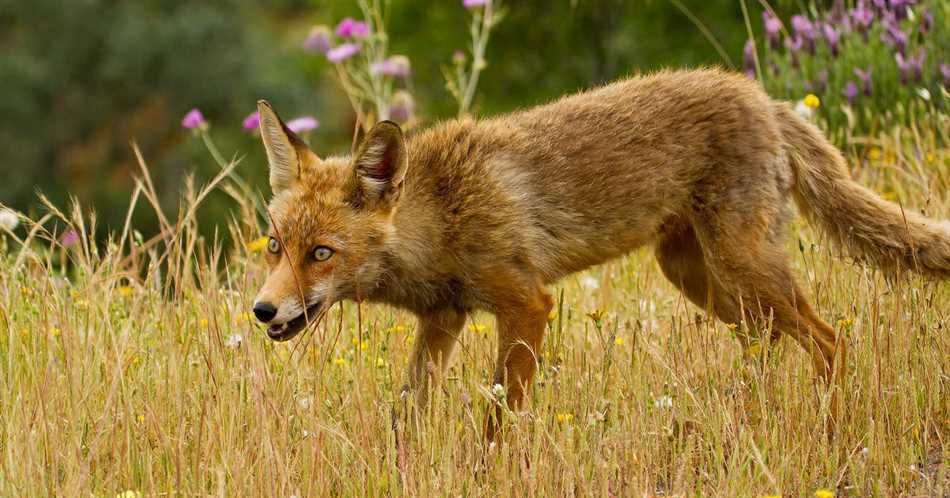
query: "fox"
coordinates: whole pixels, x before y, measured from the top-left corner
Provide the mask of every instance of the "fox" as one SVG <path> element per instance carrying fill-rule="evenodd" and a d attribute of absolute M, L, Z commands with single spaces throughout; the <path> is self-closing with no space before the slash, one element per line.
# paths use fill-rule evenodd
<path fill-rule="evenodd" d="M 789 103 L 772 99 L 756 81 L 721 68 L 700 68 L 632 76 L 535 107 L 487 118 L 446 120 L 407 135 L 393 121 L 375 123 L 351 154 L 321 158 L 285 125 L 268 101 L 259 101 L 260 133 L 269 165 L 270 225 L 266 256 L 268 273 L 251 309 L 272 340 L 288 341 L 340 299 L 383 303 L 412 312 L 418 319 L 406 385 L 424 405 L 429 383 L 446 369 L 468 314 L 479 309 L 495 315 L 498 346 L 491 383 L 503 385 L 509 410 L 522 410 L 530 390 L 553 301 L 549 287 L 566 276 L 619 257 L 644 246 L 651 246 L 663 275 L 693 304 L 724 323 L 741 325 L 740 342 L 768 330 L 770 340 L 789 335 L 811 358 L 817 381 L 844 380 L 848 340 L 817 315 L 793 273 L 783 243 L 793 204 L 848 256 L 890 274 L 907 271 L 938 279 L 950 278 L 950 225 L 889 202 L 852 180 L 843 155 L 812 122 L 796 113 Z M 831 383 L 833 406 L 844 384 Z"/>

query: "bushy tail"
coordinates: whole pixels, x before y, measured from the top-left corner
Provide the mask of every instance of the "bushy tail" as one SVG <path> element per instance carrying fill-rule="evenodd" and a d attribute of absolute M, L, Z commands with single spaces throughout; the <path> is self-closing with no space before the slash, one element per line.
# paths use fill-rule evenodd
<path fill-rule="evenodd" d="M 793 112 L 787 104 L 777 104 L 778 115 L 785 141 L 785 147 L 796 178 L 796 202 L 810 222 L 818 224 L 850 256 L 866 261 L 887 272 L 910 270 L 928 276 L 950 279 L 950 223 L 931 219 L 882 199 L 872 191 L 852 181 L 841 153 L 825 139 L 819 129 Z"/>

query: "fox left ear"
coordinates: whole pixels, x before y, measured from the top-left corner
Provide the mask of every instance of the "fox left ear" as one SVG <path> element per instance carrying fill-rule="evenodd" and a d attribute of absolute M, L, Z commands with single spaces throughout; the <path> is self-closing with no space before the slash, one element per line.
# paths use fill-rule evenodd
<path fill-rule="evenodd" d="M 300 153 L 308 148 L 304 142 L 292 132 L 280 118 L 269 103 L 264 100 L 259 100 L 258 105 L 260 133 L 264 144 L 269 164 L 270 172 L 269 176 L 271 189 L 275 194 L 282 190 L 289 188 L 300 176 L 302 164 Z"/>
<path fill-rule="evenodd" d="M 396 200 L 407 170 L 408 160 L 404 136 L 399 126 L 391 121 L 382 121 L 374 126 L 363 141 L 356 153 L 354 163 L 357 182 L 357 196 L 362 204 L 390 203 Z"/>

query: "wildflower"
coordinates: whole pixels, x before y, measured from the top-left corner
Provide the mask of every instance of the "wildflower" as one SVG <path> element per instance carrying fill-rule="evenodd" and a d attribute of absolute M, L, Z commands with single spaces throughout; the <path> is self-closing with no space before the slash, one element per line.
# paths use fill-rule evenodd
<path fill-rule="evenodd" d="M 725 325 L 728 330 L 732 331 L 736 330 L 737 326 L 737 324 L 735 323 L 727 323 Z"/>
<path fill-rule="evenodd" d="M 919 97 L 920 96 L 923 100 L 927 101 L 930 101 L 931 97 L 930 91 L 926 88 L 922 87 L 918 87 L 916 91 Z"/>
<path fill-rule="evenodd" d="M 654 407 L 660 409 L 668 408 L 672 408 L 673 404 L 672 397 L 668 395 L 664 395 L 659 397 L 654 400 Z"/>
<path fill-rule="evenodd" d="M 251 321 L 251 314 L 248 312 L 242 312 L 237 314 L 235 318 L 237 323 L 243 323 L 241 322 Z"/>
<path fill-rule="evenodd" d="M 855 67 L 852 72 L 861 80 L 862 89 L 865 96 L 871 96 L 872 92 L 872 68 L 869 67 L 866 71 L 859 68 Z"/>
<path fill-rule="evenodd" d="M 555 417 L 557 422 L 562 424 L 571 422 L 573 418 L 573 414 L 565 412 L 558 412 Z"/>
<path fill-rule="evenodd" d="M 383 60 L 375 62 L 370 65 L 369 69 L 372 74 L 402 77 L 407 77 L 410 73 L 410 61 L 406 56 L 400 55 L 395 55 Z"/>
<path fill-rule="evenodd" d="M 803 103 L 810 108 L 817 109 L 820 105 L 820 100 L 816 95 L 812 94 L 807 94 L 803 100 Z"/>
<path fill-rule="evenodd" d="M 357 21 L 350 17 L 346 17 L 340 21 L 336 27 L 336 34 L 341 37 L 366 37 L 369 33 L 369 29 L 367 23 L 363 21 Z"/>
<path fill-rule="evenodd" d="M 188 129 L 197 129 L 206 127 L 207 123 L 204 118 L 200 110 L 196 108 L 192 108 L 188 113 L 186 113 L 181 122 L 181 127 Z"/>
<path fill-rule="evenodd" d="M 751 79 L 755 79 L 755 55 L 756 55 L 754 43 L 752 39 L 748 39 L 744 46 L 743 53 L 743 68 L 746 75 Z"/>
<path fill-rule="evenodd" d="M 328 27 L 323 25 L 312 27 L 302 44 L 303 49 L 312 52 L 326 54 L 330 49 L 330 31 Z"/>
<path fill-rule="evenodd" d="M 127 285 L 117 286 L 116 291 L 117 293 L 122 296 L 130 296 L 133 292 L 133 288 Z"/>
<path fill-rule="evenodd" d="M 848 101 L 849 105 L 853 105 L 856 97 L 858 93 L 858 89 L 856 84 L 852 81 L 848 80 L 845 85 L 844 89 L 842 90 L 842 94 L 846 99 Z"/>
<path fill-rule="evenodd" d="M 377 357 L 376 362 L 376 368 L 386 368 L 388 364 L 387 363 L 384 358 L 380 357 Z"/>
<path fill-rule="evenodd" d="M 327 59 L 331 62 L 338 63 L 353 56 L 361 50 L 361 45 L 357 43 L 344 43 L 327 51 L 326 54 Z"/>
<path fill-rule="evenodd" d="M 767 10 L 762 13 L 764 29 L 768 39 L 769 45 L 772 49 L 777 49 L 779 46 L 779 35 L 782 25 L 781 21 L 776 17 L 775 17 L 771 11 Z"/>
<path fill-rule="evenodd" d="M 486 325 L 476 323 L 472 323 L 468 327 L 470 331 L 477 333 L 484 333 L 487 329 Z"/>
<path fill-rule="evenodd" d="M 869 150 L 868 154 L 868 158 L 872 161 L 876 161 L 880 159 L 881 157 L 881 151 L 878 147 L 873 147 Z"/>
<path fill-rule="evenodd" d="M 824 23 L 822 26 L 822 32 L 831 52 L 834 57 L 838 56 L 839 49 L 838 48 L 839 38 L 839 34 L 830 23 Z"/>
<path fill-rule="evenodd" d="M 247 130 L 253 130 L 258 129 L 260 120 L 260 116 L 258 111 L 254 111 L 245 117 L 242 123 L 242 127 Z"/>
<path fill-rule="evenodd" d="M 853 319 L 849 318 L 845 319 L 840 319 L 836 322 L 840 328 L 846 328 L 850 327 L 853 323 Z"/>
<path fill-rule="evenodd" d="M 392 326 L 387 329 L 387 332 L 392 333 L 397 333 L 404 332 L 406 329 L 405 325 L 397 324 Z"/>
<path fill-rule="evenodd" d="M 404 123 L 410 121 L 413 115 L 414 109 L 414 100 L 410 93 L 404 90 L 397 90 L 393 95 L 391 104 L 389 110 L 391 120 L 401 123 Z"/>
<path fill-rule="evenodd" d="M 344 358 L 340 357 L 336 357 L 333 359 L 333 363 L 336 367 L 337 366 L 345 365 L 346 361 Z"/>
<path fill-rule="evenodd" d="M 592 276 L 586 275 L 580 279 L 580 283 L 581 287 L 585 288 L 585 289 L 593 291 L 598 289 L 600 285 L 598 280 Z"/>
<path fill-rule="evenodd" d="M 921 11 L 921 33 L 925 35 L 932 29 L 934 22 L 933 15 L 929 8 L 924 7 Z"/>
<path fill-rule="evenodd" d="M 142 493 L 132 490 L 127 490 L 117 494 L 116 493 L 115 498 L 142 498 Z"/>
<path fill-rule="evenodd" d="M 207 319 L 203 318 L 199 320 L 199 326 L 202 328 L 206 328 L 209 326 L 209 322 Z"/>
<path fill-rule="evenodd" d="M 78 233 L 74 230 L 71 229 L 66 231 L 60 236 L 59 241 L 63 247 L 68 247 L 78 242 L 79 238 Z"/>
<path fill-rule="evenodd" d="M 466 56 L 464 52 L 460 50 L 454 50 L 452 57 L 453 64 L 460 65 L 464 63 L 466 59 Z"/>
<path fill-rule="evenodd" d="M 589 318 L 597 324 L 599 324 L 602 320 L 605 315 L 605 311 L 601 309 L 596 309 L 587 313 L 587 317 Z"/>
<path fill-rule="evenodd" d="M 815 498 L 834 498 L 834 493 L 830 490 L 822 488 L 823 489 L 820 489 L 816 490 L 814 494 Z"/>
<path fill-rule="evenodd" d="M 895 53 L 895 58 L 900 74 L 901 83 L 905 85 L 912 81 L 919 80 L 922 73 L 923 65 L 926 54 L 925 49 L 921 47 L 916 57 L 912 56 L 906 57 L 900 52 Z"/>
<path fill-rule="evenodd" d="M 368 341 L 362 339 L 357 337 L 354 337 L 351 341 L 354 347 L 361 351 L 367 349 L 368 347 Z"/>
<path fill-rule="evenodd" d="M 747 357 L 754 357 L 758 356 L 761 351 L 761 345 L 757 343 L 754 343 L 744 350 L 744 355 Z"/>
<path fill-rule="evenodd" d="M 505 389 L 503 385 L 501 384 L 494 384 L 491 388 L 491 392 L 493 396 L 497 397 L 501 397 L 505 395 Z"/>
<path fill-rule="evenodd" d="M 803 15 L 796 15 L 791 17 L 791 25 L 796 36 L 803 40 L 808 49 L 809 52 L 813 54 L 815 50 L 815 44 L 814 42 L 817 36 L 816 30 L 814 24 Z"/>
<path fill-rule="evenodd" d="M 287 128 L 296 133 L 301 133 L 315 129 L 319 126 L 318 120 L 312 116 L 303 116 L 291 120 L 287 122 Z"/>
<path fill-rule="evenodd" d="M 487 4 L 489 0 L 463 0 L 463 6 L 467 9 L 472 9 L 483 6 Z"/>
<path fill-rule="evenodd" d="M 234 333 L 229 335 L 226 340 L 224 344 L 227 347 L 231 349 L 237 349 L 242 345 L 243 341 L 243 336 L 239 333 Z"/>
<path fill-rule="evenodd" d="M 906 50 L 908 42 L 908 34 L 904 31 L 900 29 L 895 25 L 891 25 L 881 32 L 881 40 L 896 49 L 897 53 L 904 53 Z"/>
<path fill-rule="evenodd" d="M 140 414 L 137 417 L 137 421 L 139 424 L 143 424 L 145 422 L 145 418 L 144 415 Z"/>
<path fill-rule="evenodd" d="M 52 327 L 50 330 L 50 335 L 51 333 L 52 337 L 57 338 L 61 335 L 61 329 L 58 327 Z"/>
<path fill-rule="evenodd" d="M 11 231 L 17 227 L 19 223 L 19 217 L 16 212 L 8 208 L 0 208 L 0 227 L 6 230 Z"/>
<path fill-rule="evenodd" d="M 614 344 L 617 346 L 624 346 L 625 342 L 623 338 L 624 337 L 616 336 L 614 340 Z"/>
<path fill-rule="evenodd" d="M 262 236 L 247 243 L 246 247 L 248 251 L 253 252 L 258 252 L 264 249 L 267 245 L 270 239 L 266 236 Z"/>
<path fill-rule="evenodd" d="M 851 18 L 858 26 L 861 31 L 866 33 L 867 29 L 874 20 L 874 11 L 867 7 L 865 0 L 858 0 L 856 7 L 850 11 Z"/>

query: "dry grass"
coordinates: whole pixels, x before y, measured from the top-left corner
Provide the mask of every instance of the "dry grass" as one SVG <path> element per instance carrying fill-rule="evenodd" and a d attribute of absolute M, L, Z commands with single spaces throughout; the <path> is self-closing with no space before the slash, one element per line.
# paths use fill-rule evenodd
<path fill-rule="evenodd" d="M 480 437 L 495 339 L 490 316 L 473 316 L 451 371 L 433 397 L 429 411 L 416 421 L 399 395 L 414 326 L 410 315 L 380 306 L 345 304 L 333 309 L 324 325 L 300 342 L 271 344 L 246 312 L 264 271 L 258 254 L 248 254 L 242 244 L 260 229 L 252 222 L 233 222 L 232 235 L 243 242 L 226 257 L 195 235 L 194 214 L 202 193 L 185 193 L 179 220 L 163 220 L 164 236 L 138 243 L 128 228 L 107 246 L 50 247 L 49 219 L 35 226 L 26 250 L 8 234 L 0 264 L 0 450 L 0 496 L 112 496 L 129 489 L 147 496 L 564 496 L 811 496 L 821 487 L 843 496 L 947 496 L 950 492 L 950 286 L 913 278 L 888 283 L 874 272 L 835 258 L 814 232 L 796 225 L 789 243 L 800 276 L 825 319 L 847 332 L 851 350 L 845 415 L 833 440 L 824 432 L 827 396 L 813 385 L 810 363 L 800 349 L 788 339 L 744 357 L 727 326 L 706 320 L 664 280 L 647 250 L 565 281 L 555 289 L 563 301 L 550 324 L 529 414 L 513 416 L 503 445 L 486 452 Z M 880 159 L 862 162 L 861 180 L 895 199 L 950 218 L 950 152 L 936 147 L 936 138 L 905 131 L 879 139 Z M 145 180 L 133 198 L 142 205 L 156 197 Z M 243 201 L 234 220 L 253 220 L 253 208 Z M 61 215 L 82 233 L 81 213 Z M 59 271 L 60 258 L 70 261 L 66 276 Z M 603 309 L 600 323 L 587 315 Z"/>

